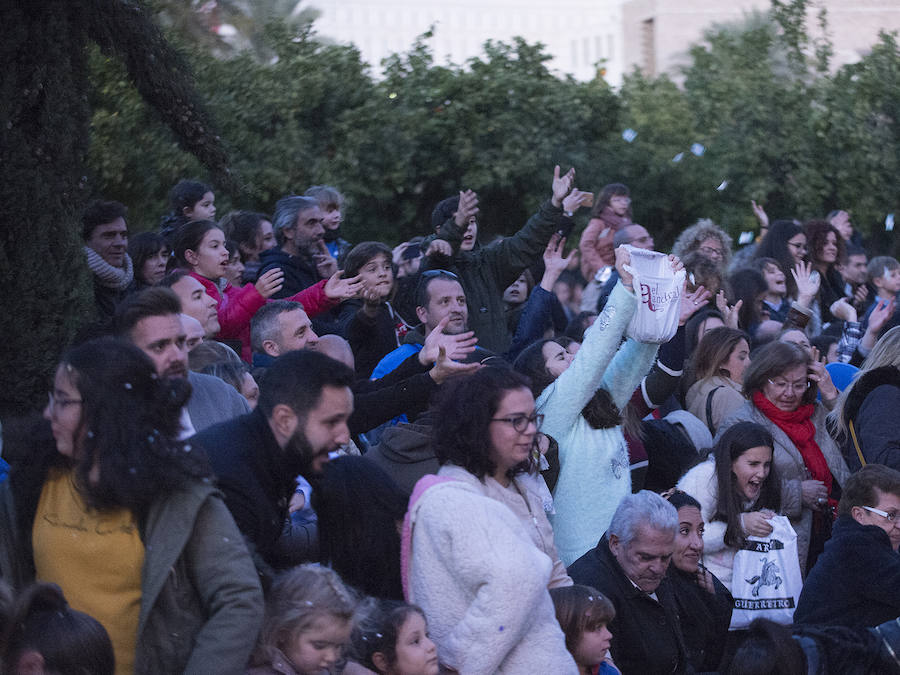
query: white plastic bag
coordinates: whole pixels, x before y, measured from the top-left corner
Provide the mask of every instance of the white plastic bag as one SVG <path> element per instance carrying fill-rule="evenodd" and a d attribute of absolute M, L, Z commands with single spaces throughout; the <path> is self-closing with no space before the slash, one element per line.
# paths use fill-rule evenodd
<path fill-rule="evenodd" d="M 674 335 L 679 325 L 681 295 L 684 285 L 685 271 L 674 272 L 667 255 L 625 245 L 630 254 L 631 262 L 624 268 L 634 276 L 633 286 L 640 302 L 626 332 L 627 336 L 644 343 L 667 343 Z"/>
<path fill-rule="evenodd" d="M 787 626 L 792 623 L 794 611 L 802 589 L 802 582 L 797 549 L 797 536 L 786 516 L 777 515 L 768 521 L 773 527 L 773 531 L 766 537 L 749 536 L 741 549 L 735 554 L 732 581 L 732 594 L 734 601 L 730 630 L 745 629 L 754 619 L 765 618 Z"/>

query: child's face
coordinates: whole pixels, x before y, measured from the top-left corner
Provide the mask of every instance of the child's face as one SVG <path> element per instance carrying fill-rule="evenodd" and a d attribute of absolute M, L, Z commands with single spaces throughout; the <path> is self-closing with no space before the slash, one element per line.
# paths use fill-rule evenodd
<path fill-rule="evenodd" d="M 349 641 L 351 630 L 351 622 L 337 617 L 326 615 L 317 619 L 310 628 L 302 632 L 281 648 L 284 654 L 300 675 L 317 675 L 333 667 L 341 657 L 343 647 Z"/>
<path fill-rule="evenodd" d="M 371 292 L 380 299 L 383 299 L 390 295 L 393 284 L 393 279 L 392 262 L 386 255 L 377 255 L 362 266 L 359 271 L 360 276 L 364 282 L 366 290 Z"/>
<path fill-rule="evenodd" d="M 198 202 L 191 208 L 185 207 L 184 211 L 186 216 L 191 220 L 195 221 L 204 220 L 215 220 L 216 208 L 214 204 L 214 194 L 211 192 L 206 192 Z"/>
<path fill-rule="evenodd" d="M 390 672 L 394 675 L 437 675 L 439 669 L 437 651 L 435 645 L 428 636 L 426 623 L 424 617 L 417 612 L 411 612 L 406 619 L 398 632 L 396 648 L 396 662 Z"/>
<path fill-rule="evenodd" d="M 573 656 L 578 664 L 588 666 L 593 666 L 602 662 L 606 656 L 609 649 L 612 635 L 605 624 L 591 630 L 586 630 L 579 641 Z"/>
<path fill-rule="evenodd" d="M 881 297 L 889 297 L 900 292 L 900 268 L 889 270 L 885 267 L 885 272 L 873 282 Z"/>
<path fill-rule="evenodd" d="M 334 230 L 338 228 L 342 221 L 342 214 L 340 206 L 333 204 L 329 204 L 323 211 L 323 218 L 322 222 L 323 226 L 326 230 Z"/>

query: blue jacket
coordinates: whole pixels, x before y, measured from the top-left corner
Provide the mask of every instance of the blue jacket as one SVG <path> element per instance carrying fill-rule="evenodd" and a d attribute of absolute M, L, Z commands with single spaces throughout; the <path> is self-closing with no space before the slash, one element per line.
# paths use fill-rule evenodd
<path fill-rule="evenodd" d="M 900 616 L 900 555 L 893 550 L 887 534 L 879 527 L 862 525 L 848 515 L 842 515 L 834 524 L 831 537 L 806 580 L 794 616 L 795 624 L 810 624 L 873 627 Z"/>

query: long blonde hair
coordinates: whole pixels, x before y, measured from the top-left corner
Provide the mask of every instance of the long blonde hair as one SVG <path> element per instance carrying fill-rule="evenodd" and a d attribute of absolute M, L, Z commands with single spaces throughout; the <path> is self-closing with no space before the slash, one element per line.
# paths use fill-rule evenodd
<path fill-rule="evenodd" d="M 833 410 L 829 415 L 829 420 L 840 434 L 847 434 L 848 430 L 844 415 L 846 403 L 855 385 L 865 373 L 884 366 L 891 366 L 900 369 L 900 326 L 896 326 L 885 333 L 877 342 L 855 376 L 852 382 L 840 394 Z"/>

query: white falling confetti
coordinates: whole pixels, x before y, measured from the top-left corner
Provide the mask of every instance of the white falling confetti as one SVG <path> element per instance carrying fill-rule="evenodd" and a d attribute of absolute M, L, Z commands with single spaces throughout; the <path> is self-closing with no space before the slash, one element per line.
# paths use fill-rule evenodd
<path fill-rule="evenodd" d="M 893 231 L 894 227 L 894 213 L 889 213 L 885 219 L 885 231 Z"/>
<path fill-rule="evenodd" d="M 700 157 L 705 153 L 705 148 L 702 144 L 698 143 L 692 143 L 690 150 L 695 156 Z"/>
<path fill-rule="evenodd" d="M 631 143 L 638 135 L 636 131 L 630 128 L 628 128 L 622 132 L 622 137 L 626 142 Z"/>
<path fill-rule="evenodd" d="M 680 152 L 674 156 L 671 161 L 674 163 L 678 163 L 682 160 L 684 156 L 684 152 Z"/>
<path fill-rule="evenodd" d="M 727 188 L 728 184 L 728 179 L 724 179 L 716 189 L 718 191 L 723 191 Z"/>

